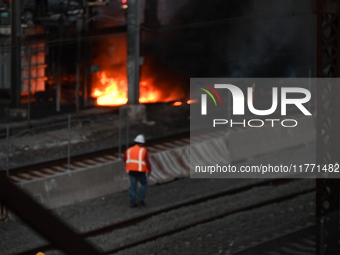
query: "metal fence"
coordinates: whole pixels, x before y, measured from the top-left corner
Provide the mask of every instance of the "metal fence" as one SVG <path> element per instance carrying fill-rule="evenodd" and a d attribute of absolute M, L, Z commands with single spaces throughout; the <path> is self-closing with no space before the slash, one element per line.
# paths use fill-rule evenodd
<path fill-rule="evenodd" d="M 71 158 L 78 155 L 111 148 L 118 148 L 119 154 L 128 146 L 132 137 L 128 115 L 128 110 L 120 107 L 118 111 L 109 112 L 102 114 L 79 116 L 71 114 L 66 115 L 53 120 L 38 122 L 30 127 L 17 125 L 8 125 L 4 128 L 0 130 L 0 146 L 1 150 L 0 154 L 1 170 L 6 171 L 7 177 L 12 168 L 22 167 L 26 165 L 47 161 L 67 158 L 67 162 L 68 168 L 70 168 Z"/>

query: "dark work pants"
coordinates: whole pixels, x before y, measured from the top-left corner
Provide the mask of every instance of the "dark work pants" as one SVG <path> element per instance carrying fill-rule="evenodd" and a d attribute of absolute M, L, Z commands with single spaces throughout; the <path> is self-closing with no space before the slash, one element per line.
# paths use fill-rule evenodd
<path fill-rule="evenodd" d="M 130 182 L 130 188 L 129 192 L 130 198 L 130 204 L 132 205 L 136 204 L 137 189 L 138 181 L 141 185 L 141 187 L 139 191 L 139 201 L 144 201 L 146 196 L 147 184 L 147 177 L 145 172 L 131 171 L 129 172 Z"/>

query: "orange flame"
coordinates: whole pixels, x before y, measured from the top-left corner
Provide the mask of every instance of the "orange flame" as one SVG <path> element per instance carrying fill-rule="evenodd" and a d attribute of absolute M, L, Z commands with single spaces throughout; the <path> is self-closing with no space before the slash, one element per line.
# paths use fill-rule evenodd
<path fill-rule="evenodd" d="M 181 106 L 183 103 L 181 101 L 177 101 L 173 103 L 172 106 Z"/>
<path fill-rule="evenodd" d="M 188 99 L 186 103 L 189 104 L 197 103 L 199 101 L 195 99 L 189 99 L 189 101 Z"/>
<path fill-rule="evenodd" d="M 116 106 L 126 104 L 128 101 L 127 81 L 125 77 L 120 79 L 108 78 L 104 70 L 100 75 L 99 83 L 95 85 L 91 95 L 92 97 L 97 98 L 97 105 Z M 177 100 L 181 98 L 181 93 L 176 93 L 176 91 L 172 91 L 172 93 L 165 92 L 153 85 L 153 79 L 148 79 L 140 82 L 140 91 L 139 102 L 144 103 L 167 102 Z"/>
<path fill-rule="evenodd" d="M 100 82 L 103 88 L 104 89 L 101 89 L 97 87 L 95 88 L 92 94 L 93 97 L 97 98 L 97 104 L 100 105 L 113 105 L 113 106 L 125 104 L 127 103 L 127 86 L 126 81 L 122 80 L 119 81 L 113 78 L 109 78 L 107 77 L 105 72 L 102 72 L 101 75 Z"/>
<path fill-rule="evenodd" d="M 146 81 L 142 81 L 140 84 L 140 93 L 139 102 L 142 103 L 152 103 L 160 101 L 161 97 L 161 92 L 153 87 L 152 86 L 148 86 L 148 82 Z"/>

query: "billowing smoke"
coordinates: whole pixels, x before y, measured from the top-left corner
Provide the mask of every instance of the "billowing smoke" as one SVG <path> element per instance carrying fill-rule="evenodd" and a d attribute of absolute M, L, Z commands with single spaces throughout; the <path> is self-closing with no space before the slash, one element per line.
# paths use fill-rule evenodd
<path fill-rule="evenodd" d="M 162 26 L 153 33 L 148 31 L 146 38 L 143 42 L 144 54 L 152 60 L 155 74 L 161 69 L 165 69 L 174 76 L 186 79 L 193 77 L 307 77 L 310 69 L 314 74 L 316 52 L 315 17 L 311 9 L 311 4 L 309 0 L 296 1 L 290 0 L 286 1 L 276 0 L 209 0 L 189 0 L 185 2 L 167 0 L 159 9 L 159 19 Z"/>

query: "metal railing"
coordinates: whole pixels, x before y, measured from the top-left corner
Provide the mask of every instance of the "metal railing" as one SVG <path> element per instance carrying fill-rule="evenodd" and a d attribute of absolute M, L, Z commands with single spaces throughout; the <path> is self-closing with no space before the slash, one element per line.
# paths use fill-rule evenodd
<path fill-rule="evenodd" d="M 72 114 L 69 114 L 57 120 L 34 125 L 30 127 L 11 127 L 8 125 L 0 131 L 0 146 L 2 153 L 0 153 L 0 171 L 6 171 L 6 175 L 9 176 L 11 168 L 21 167 L 29 164 L 40 163 L 51 160 L 57 160 L 67 158 L 67 165 L 70 170 L 71 158 L 83 154 L 92 152 L 96 150 L 103 150 L 111 148 L 119 148 L 119 155 L 121 155 L 124 148 L 128 147 L 134 134 L 131 134 L 129 117 L 128 116 L 128 110 L 120 107 L 117 113 L 113 112 L 99 115 L 78 117 Z M 54 150 L 52 148 L 58 148 L 58 155 L 41 158 L 41 162 L 34 162 L 34 153 L 38 154 L 42 151 Z M 22 158 L 19 163 L 19 153 L 26 153 L 32 160 Z M 86 143 L 91 145 L 84 145 Z"/>

